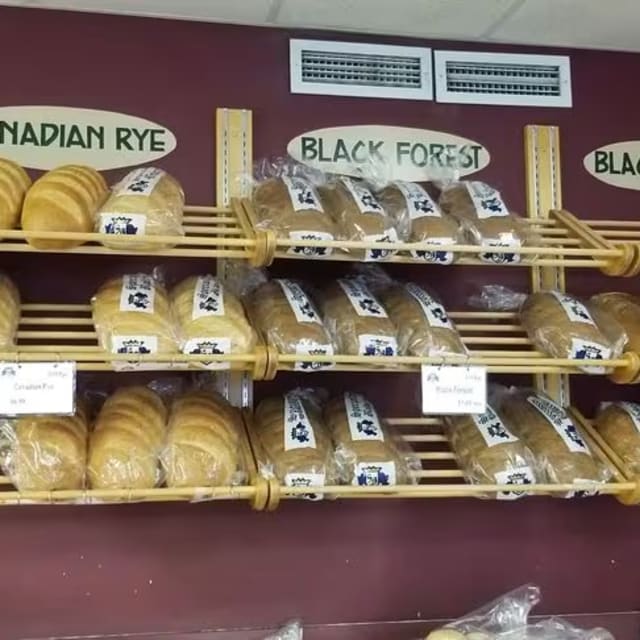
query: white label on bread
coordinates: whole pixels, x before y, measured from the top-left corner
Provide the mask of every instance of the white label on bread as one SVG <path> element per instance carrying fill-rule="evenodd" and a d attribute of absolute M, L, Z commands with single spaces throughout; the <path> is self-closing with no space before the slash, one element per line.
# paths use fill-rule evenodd
<path fill-rule="evenodd" d="M 569 356 L 572 359 L 594 361 L 608 359 L 611 357 L 611 349 L 598 343 L 577 338 L 572 338 Z M 580 366 L 581 370 L 587 373 L 596 374 L 602 374 L 606 372 L 605 367 L 601 366 Z"/>
<path fill-rule="evenodd" d="M 284 477 L 284 484 L 288 487 L 299 487 L 308 488 L 323 487 L 325 484 L 325 479 L 326 477 L 324 473 L 287 473 Z M 299 496 L 300 497 L 309 500 L 318 501 L 323 499 L 323 493 L 306 493 Z"/>
<path fill-rule="evenodd" d="M 182 349 L 182 353 L 189 355 L 199 355 L 203 357 L 201 365 L 210 370 L 219 370 L 230 369 L 231 362 L 217 361 L 215 362 L 207 361 L 206 356 L 215 355 L 225 355 L 231 353 L 231 338 L 226 338 L 196 337 L 186 341 Z"/>
<path fill-rule="evenodd" d="M 518 438 L 509 431 L 495 411 L 488 404 L 485 412 L 477 415 L 471 415 L 471 417 L 481 435 L 485 441 L 487 447 L 492 447 L 501 444 L 518 442 Z"/>
<path fill-rule="evenodd" d="M 426 262 L 431 263 L 447 265 L 452 263 L 454 258 L 454 252 L 437 250 L 411 250 L 410 253 L 412 257 L 423 260 Z M 448 246 L 455 245 L 456 243 L 455 239 L 450 237 L 432 238 L 428 238 L 428 244 L 433 245 Z"/>
<path fill-rule="evenodd" d="M 509 212 L 501 197 L 500 192 L 494 189 L 485 183 L 478 181 L 465 181 L 464 184 L 472 201 L 476 214 L 479 219 L 484 219 L 496 217 L 503 217 L 509 215 Z"/>
<path fill-rule="evenodd" d="M 144 274 L 123 275 L 120 302 L 120 311 L 132 311 L 151 314 L 154 312 L 155 290 L 154 282 L 151 276 Z"/>
<path fill-rule="evenodd" d="M 384 308 L 366 286 L 352 279 L 338 279 L 337 282 L 351 303 L 357 314 L 361 316 L 368 317 L 387 318 L 388 316 Z"/>
<path fill-rule="evenodd" d="M 305 245 L 305 241 L 333 241 L 334 237 L 331 233 L 318 231 L 288 231 L 289 239 L 302 241 L 300 246 L 292 246 L 287 249 L 287 254 L 305 257 L 327 257 L 331 255 L 333 251 L 333 247 L 315 246 L 309 246 Z"/>
<path fill-rule="evenodd" d="M 398 349 L 396 337 L 391 336 L 372 334 L 358 334 L 359 355 L 368 356 L 394 356 L 398 354 Z"/>
<path fill-rule="evenodd" d="M 535 483 L 535 477 L 532 469 L 528 466 L 522 466 L 508 469 L 494 473 L 496 484 L 503 485 L 526 486 Z M 498 492 L 496 496 L 497 500 L 513 500 L 521 497 L 527 495 L 527 490 L 515 489 L 511 490 Z"/>
<path fill-rule="evenodd" d="M 396 484 L 396 467 L 394 461 L 388 461 L 384 462 L 358 462 L 354 467 L 354 476 L 351 484 L 358 486 L 391 486 Z"/>
<path fill-rule="evenodd" d="M 566 498 L 573 498 L 592 497 L 598 495 L 599 491 L 598 487 L 598 483 L 587 479 L 575 478 L 571 484 L 582 487 L 566 494 Z"/>
<path fill-rule="evenodd" d="M 384 441 L 384 435 L 380 421 L 375 407 L 361 394 L 346 392 L 344 396 L 345 409 L 347 417 L 352 440 L 355 441 Z"/>
<path fill-rule="evenodd" d="M 316 449 L 317 445 L 314 429 L 310 421 L 301 398 L 295 393 L 287 393 L 284 397 L 284 425 L 283 434 L 285 451 L 307 448 Z"/>
<path fill-rule="evenodd" d="M 130 196 L 134 195 L 147 196 L 151 194 L 155 188 L 157 184 L 166 174 L 163 170 L 152 167 L 146 167 L 133 170 L 127 174 L 123 180 L 114 188 L 114 196 Z"/>
<path fill-rule="evenodd" d="M 10 416 L 30 414 L 44 414 L 73 415 L 75 408 L 76 368 L 75 362 L 37 363 L 0 362 L 0 415 Z"/>
<path fill-rule="evenodd" d="M 286 176 L 282 176 L 282 180 L 286 187 L 289 193 L 290 200 L 292 207 L 296 212 L 301 211 L 316 210 L 325 213 L 317 192 L 313 185 L 305 179 L 297 176 L 292 177 Z"/>
<path fill-rule="evenodd" d="M 591 454 L 581 434 L 563 408 L 547 398 L 535 395 L 527 397 L 527 401 L 541 414 L 560 436 L 570 452 Z"/>
<path fill-rule="evenodd" d="M 425 189 L 420 185 L 416 183 L 401 181 L 396 181 L 393 184 L 401 193 L 405 201 L 407 210 L 410 218 L 412 220 L 424 217 L 443 217 L 440 209 Z"/>
<path fill-rule="evenodd" d="M 333 356 L 335 351 L 332 344 L 322 344 L 310 342 L 307 340 L 302 340 L 295 344 L 295 351 L 296 355 L 307 356 L 311 355 L 324 356 Z M 311 372 L 333 368 L 336 364 L 332 362 L 323 362 L 304 360 L 296 361 L 293 370 L 305 372 Z"/>
<path fill-rule="evenodd" d="M 112 335 L 111 339 L 112 353 L 123 355 L 146 355 L 158 353 L 158 340 L 157 336 L 122 335 Z M 149 362 L 121 361 L 113 361 L 113 368 L 116 370 L 156 370 L 164 368 L 162 364 Z"/>
<path fill-rule="evenodd" d="M 382 215 L 385 213 L 383 207 L 370 190 L 363 183 L 347 177 L 342 177 L 340 180 L 350 194 L 361 214 L 367 214 Z"/>
<path fill-rule="evenodd" d="M 377 243 L 381 244 L 386 243 L 397 242 L 398 238 L 397 232 L 395 228 L 390 227 L 386 232 L 382 233 L 365 235 L 362 240 L 366 242 Z M 396 253 L 396 249 L 387 249 L 380 247 L 373 247 L 375 248 L 365 249 L 364 262 L 384 260 Z"/>
<path fill-rule="evenodd" d="M 445 309 L 440 303 L 422 288 L 413 283 L 407 283 L 405 286 L 406 291 L 416 300 L 421 308 L 426 320 L 431 327 L 443 328 L 451 330 L 455 329 L 449 319 Z"/>
<path fill-rule="evenodd" d="M 434 414 L 438 415 L 483 414 L 487 408 L 487 378 L 486 367 L 479 366 L 433 365 L 422 365 L 421 370 L 422 400 L 422 413 L 426 415 Z"/>
<path fill-rule="evenodd" d="M 571 296 L 557 291 L 550 291 L 549 293 L 556 299 L 561 306 L 567 317 L 572 322 L 585 323 L 593 326 L 597 326 L 586 306 Z"/>
<path fill-rule="evenodd" d="M 322 324 L 322 320 L 313 303 L 298 283 L 288 279 L 278 279 L 277 281 L 281 288 L 298 322 L 303 323 L 313 323 Z"/>
<path fill-rule="evenodd" d="M 146 231 L 147 216 L 143 214 L 117 213 L 106 212 L 100 213 L 99 228 L 100 233 L 111 235 L 144 235 Z"/>
<path fill-rule="evenodd" d="M 487 251 L 479 254 L 480 260 L 487 263 L 500 265 L 505 264 L 519 264 L 521 260 L 521 255 L 517 253 Z M 483 247 L 495 247 L 518 248 L 522 245 L 521 239 L 515 236 L 511 233 L 501 233 L 498 238 L 483 238 L 481 243 Z"/>
<path fill-rule="evenodd" d="M 209 275 L 197 277 L 193 298 L 192 319 L 195 320 L 202 317 L 213 316 L 222 316 L 225 314 L 224 301 L 224 289 L 222 284 L 216 277 Z"/>
<path fill-rule="evenodd" d="M 617 405 L 624 411 L 625 411 L 631 420 L 637 432 L 640 433 L 640 405 L 635 403 L 627 402 L 621 402 Z"/>

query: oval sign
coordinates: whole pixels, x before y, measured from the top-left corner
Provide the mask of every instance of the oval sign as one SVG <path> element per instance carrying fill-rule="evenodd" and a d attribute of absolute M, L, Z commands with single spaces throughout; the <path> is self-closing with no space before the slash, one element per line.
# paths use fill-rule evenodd
<path fill-rule="evenodd" d="M 640 190 L 640 140 L 633 140 L 614 143 L 607 145 L 593 151 L 586 155 L 583 162 L 586 171 L 599 180 L 616 187 L 636 190 Z"/>
<path fill-rule="evenodd" d="M 358 125 L 319 129 L 301 134 L 290 141 L 286 150 L 293 158 L 311 167 L 325 171 L 356 176 L 365 175 L 371 162 L 379 164 L 379 170 L 385 172 L 384 178 L 414 181 L 424 181 L 454 174 L 461 176 L 472 174 L 486 167 L 490 161 L 490 155 L 486 148 L 472 140 L 445 132 L 415 128 L 379 125 Z"/>
<path fill-rule="evenodd" d="M 13 160 L 25 167 L 47 170 L 66 164 L 83 164 L 102 170 L 137 165 L 158 159 L 168 154 L 177 147 L 176 136 L 166 127 L 140 117 L 108 111 L 58 106 L 10 106 L 0 108 L 0 156 Z"/>

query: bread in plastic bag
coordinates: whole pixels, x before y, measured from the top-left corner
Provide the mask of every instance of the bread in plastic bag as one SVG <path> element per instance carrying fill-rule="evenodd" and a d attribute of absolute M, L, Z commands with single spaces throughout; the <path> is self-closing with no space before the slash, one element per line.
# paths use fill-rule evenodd
<path fill-rule="evenodd" d="M 615 402 L 611 403 L 603 403 L 599 409 L 593 423 L 595 429 L 614 452 L 634 474 L 640 474 L 640 404 L 628 402 Z"/>
<path fill-rule="evenodd" d="M 519 248 L 530 243 L 530 234 L 523 220 L 507 208 L 499 192 L 483 182 L 473 181 L 462 181 L 446 184 L 442 187 L 439 203 L 442 210 L 460 221 L 464 228 L 470 241 L 474 244 L 487 247 L 487 251 L 478 255 L 483 262 L 495 264 L 518 264 L 521 259 L 519 253 L 498 253 L 490 251 L 490 247 L 510 247 Z"/>
<path fill-rule="evenodd" d="M 389 216 L 366 183 L 349 177 L 340 177 L 332 180 L 318 190 L 325 208 L 336 222 L 340 239 L 375 243 L 381 246 L 369 249 L 348 249 L 349 254 L 360 260 L 371 261 L 388 259 L 397 251 L 384 249 L 384 243 L 397 242 L 400 238 L 394 220 Z"/>
<path fill-rule="evenodd" d="M 394 356 L 399 354 L 396 329 L 383 306 L 365 284 L 356 279 L 344 278 L 331 283 L 322 293 L 321 306 L 326 325 L 340 354 L 371 356 Z"/>
<path fill-rule="evenodd" d="M 110 353 L 139 355 L 150 354 L 169 354 L 178 352 L 178 342 L 177 330 L 168 295 L 164 287 L 153 276 L 139 273 L 112 279 L 102 285 L 91 300 L 93 320 L 101 348 Z M 125 363 L 114 363 L 115 368 L 127 368 L 132 365 Z"/>
<path fill-rule="evenodd" d="M 631 294 L 619 292 L 611 292 L 594 295 L 589 301 L 589 307 L 598 310 L 612 317 L 620 326 L 626 335 L 627 339 L 626 350 L 636 352 L 640 352 L 640 297 Z"/>
<path fill-rule="evenodd" d="M 553 291 L 543 291 L 528 295 L 520 310 L 520 319 L 523 327 L 536 348 L 555 358 L 595 361 L 593 365 L 585 365 L 580 368 L 587 373 L 605 373 L 607 368 L 597 365 L 598 360 L 614 359 L 620 357 L 626 342 L 626 336 L 618 323 L 606 312 L 596 308 L 591 308 L 569 294 Z"/>
<path fill-rule="evenodd" d="M 522 440 L 535 456 L 537 465 L 537 474 L 542 482 L 565 484 L 585 484 L 591 486 L 568 492 L 567 497 L 597 492 L 597 484 L 604 482 L 608 479 L 608 471 L 594 456 L 584 435 L 564 409 L 545 395 L 528 389 L 513 389 L 496 394 L 492 403 L 508 425 L 513 434 Z"/>
<path fill-rule="evenodd" d="M 187 354 L 217 355 L 226 354 L 247 354 L 253 352 L 256 342 L 256 334 L 247 319 L 242 303 L 220 280 L 211 275 L 190 276 L 171 289 L 171 301 L 180 337 L 181 352 Z M 229 363 L 217 362 L 206 366 L 213 369 L 229 368 Z"/>
<path fill-rule="evenodd" d="M 117 235 L 136 236 L 179 236 L 184 235 L 183 227 L 184 193 L 178 181 L 162 169 L 151 167 L 142 167 L 129 172 L 113 189 L 108 198 L 99 211 L 96 231 L 114 237 L 102 241 L 104 246 L 114 249 L 124 249 L 132 251 L 150 251 L 171 248 L 175 243 L 167 244 L 136 242 L 118 242 Z"/>
<path fill-rule="evenodd" d="M 291 487 L 316 487 L 335 483 L 335 468 L 331 438 L 323 418 L 319 399 L 311 390 L 295 389 L 282 396 L 276 396 L 263 399 L 258 405 L 255 412 L 254 432 L 265 458 L 258 460 L 261 473 L 268 477 L 275 476 L 283 485 Z"/>
<path fill-rule="evenodd" d="M 21 312 L 21 303 L 19 291 L 11 279 L 5 274 L 0 271 L 0 351 L 4 351 L 13 350 Z"/>
<path fill-rule="evenodd" d="M 401 181 L 395 181 L 384 187 L 377 195 L 379 201 L 400 228 L 409 221 L 409 233 L 407 239 L 409 243 L 428 243 L 434 245 L 454 245 L 463 243 L 463 234 L 457 219 L 442 212 L 427 190 L 417 183 Z M 410 250 L 410 255 L 425 262 L 445 265 L 453 263 L 458 256 L 452 251 L 424 250 Z"/>
<path fill-rule="evenodd" d="M 106 400 L 98 415 L 89 441 L 88 474 L 90 484 L 93 489 L 150 489 L 161 483 L 159 457 L 165 442 L 167 415 L 167 410 L 161 398 L 149 388 L 141 386 L 132 386 L 119 389 Z"/>
<path fill-rule="evenodd" d="M 324 409 L 325 422 L 331 433 L 335 448 L 335 457 L 338 474 L 342 484 L 350 484 L 358 486 L 382 486 L 413 483 L 409 470 L 419 468 L 419 463 L 403 443 L 390 434 L 374 406 L 363 394 L 347 392 L 330 400 Z"/>
<path fill-rule="evenodd" d="M 267 343 L 282 354 L 311 355 L 334 355 L 333 341 L 315 304 L 301 283 L 290 279 L 275 279 L 270 281 L 264 282 L 246 296 L 246 301 L 253 326 L 262 334 Z M 301 360 L 295 363 L 294 368 L 300 371 L 311 371 L 329 367 L 330 363 L 320 363 Z"/>
<path fill-rule="evenodd" d="M 191 391 L 174 399 L 171 405 L 166 443 L 161 456 L 167 487 L 196 487 L 225 486 L 240 484 L 246 480 L 246 461 L 242 452 L 241 441 L 244 436 L 242 421 L 239 411 L 220 395 L 211 392 Z"/>
<path fill-rule="evenodd" d="M 284 175 L 272 177 L 256 184 L 253 191 L 253 204 L 258 228 L 273 229 L 278 237 L 304 241 L 315 240 L 334 240 L 336 235 L 335 223 L 332 218 L 325 210 L 314 184 L 303 175 Z M 309 247 L 304 245 L 289 247 L 287 254 L 309 257 L 326 257 L 331 255 L 332 251 L 331 247 Z"/>
<path fill-rule="evenodd" d="M 21 166 L 16 163 L 4 158 L 0 158 L 0 229 L 15 229 L 19 221 L 25 195 L 31 184 L 31 180 L 26 172 Z"/>
<path fill-rule="evenodd" d="M 21 217 L 21 226 L 25 232 L 27 243 L 38 249 L 67 249 L 81 245 L 85 241 L 79 240 L 38 239 L 30 236 L 29 231 L 82 232 L 94 232 L 98 209 L 108 195 L 107 186 L 102 176 L 92 168 L 78 165 L 66 165 L 50 171 L 35 181 L 25 196 Z"/>

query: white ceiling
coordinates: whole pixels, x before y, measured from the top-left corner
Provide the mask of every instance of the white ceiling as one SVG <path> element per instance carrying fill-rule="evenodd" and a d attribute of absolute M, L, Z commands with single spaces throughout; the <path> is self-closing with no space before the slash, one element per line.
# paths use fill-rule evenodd
<path fill-rule="evenodd" d="M 640 51 L 640 0 L 480 0 L 8 0 L 0 0 L 0 5 L 60 9 L 218 22 L 227 22 L 265 26 L 314 28 L 447 39 Z"/>

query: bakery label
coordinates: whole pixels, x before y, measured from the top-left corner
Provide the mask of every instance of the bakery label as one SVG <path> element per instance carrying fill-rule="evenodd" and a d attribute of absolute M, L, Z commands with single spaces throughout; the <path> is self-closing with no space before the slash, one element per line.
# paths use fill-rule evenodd
<path fill-rule="evenodd" d="M 120 311 L 132 311 L 151 314 L 154 312 L 155 290 L 153 279 L 151 276 L 145 274 L 123 275 L 120 300 Z"/>
<path fill-rule="evenodd" d="M 501 197 L 500 192 L 494 189 L 485 183 L 477 181 L 465 181 L 464 184 L 471 199 L 478 218 L 483 219 L 508 216 L 509 212 Z"/>
<path fill-rule="evenodd" d="M 278 279 L 277 281 L 281 288 L 296 318 L 297 322 L 302 323 L 313 323 L 322 324 L 322 321 L 314 305 L 299 284 L 289 279 Z"/>
<path fill-rule="evenodd" d="M 390 227 L 386 232 L 378 234 L 371 234 L 363 236 L 362 240 L 366 242 L 380 243 L 397 242 L 398 238 L 396 228 Z M 397 252 L 395 250 L 374 247 L 365 250 L 364 262 L 372 261 L 385 260 Z"/>
<path fill-rule="evenodd" d="M 417 250 L 411 249 L 410 253 L 412 257 L 423 260 L 429 263 L 440 264 L 445 265 L 452 264 L 454 257 L 453 252 L 442 250 Z M 427 240 L 429 245 L 451 246 L 456 244 L 455 239 L 450 237 L 444 238 L 439 238 L 431 237 Z"/>
<path fill-rule="evenodd" d="M 394 461 L 386 461 L 384 462 L 359 462 L 355 464 L 352 484 L 356 486 L 391 486 L 396 484 L 396 467 Z"/>
<path fill-rule="evenodd" d="M 533 484 L 536 480 L 532 469 L 528 466 L 512 468 L 497 472 L 493 475 L 497 484 L 502 485 L 513 485 L 514 489 L 501 491 L 496 494 L 496 499 L 501 500 L 513 500 L 527 495 L 526 489 L 515 489 L 516 486 L 520 487 Z"/>
<path fill-rule="evenodd" d="M 176 136 L 166 127 L 141 117 L 109 111 L 59 106 L 27 105 L 0 107 L 0 156 L 12 160 L 25 167 L 46 170 L 69 164 L 87 165 L 99 170 L 104 170 L 144 164 L 166 156 L 177 147 Z"/>
<path fill-rule="evenodd" d="M 575 478 L 572 483 L 583 488 L 568 492 L 566 496 L 568 498 L 577 498 L 592 497 L 598 495 L 599 491 L 598 485 L 599 483 L 593 480 Z"/>
<path fill-rule="evenodd" d="M 500 265 L 505 264 L 519 264 L 521 260 L 520 254 L 504 252 L 487 251 L 479 254 L 480 260 L 487 263 Z M 498 238 L 483 238 L 481 243 L 483 247 L 493 247 L 520 248 L 522 244 L 521 239 L 516 237 L 513 233 L 508 232 L 506 233 L 501 233 Z"/>
<path fill-rule="evenodd" d="M 224 370 L 230 368 L 231 363 L 223 361 L 207 361 L 206 356 L 216 355 L 217 356 L 231 354 L 231 338 L 196 337 L 187 340 L 182 347 L 182 353 L 188 355 L 197 355 L 202 356 L 202 361 L 198 363 L 203 365 L 206 369 L 213 370 Z"/>
<path fill-rule="evenodd" d="M 325 473 L 287 473 L 284 477 L 284 484 L 288 487 L 299 487 L 308 488 L 323 487 L 325 484 Z M 301 498 L 314 501 L 318 501 L 323 499 L 323 493 L 305 493 L 297 496 Z"/>
<path fill-rule="evenodd" d="M 640 405 L 635 403 L 625 402 L 620 402 L 618 406 L 626 412 L 631 420 L 637 432 L 640 433 Z"/>
<path fill-rule="evenodd" d="M 357 441 L 384 441 L 384 436 L 378 415 L 374 407 L 363 395 L 354 393 L 344 393 L 344 400 L 345 408 L 352 440 Z"/>
<path fill-rule="evenodd" d="M 447 415 L 470 414 L 483 414 L 487 408 L 487 378 L 486 367 L 479 366 L 453 365 L 422 365 L 421 370 L 422 402 L 422 413 L 426 415 L 433 414 Z"/>
<path fill-rule="evenodd" d="M 148 197 L 153 191 L 158 183 L 166 174 L 163 170 L 152 167 L 145 167 L 136 169 L 127 174 L 123 180 L 115 186 L 113 193 L 114 197 L 125 196 L 143 196 Z"/>
<path fill-rule="evenodd" d="M 218 279 L 210 275 L 205 276 L 199 276 L 196 281 L 193 298 L 192 315 L 192 321 L 202 317 L 217 316 L 222 316 L 225 314 L 224 299 L 224 289 L 222 284 Z"/>
<path fill-rule="evenodd" d="M 147 216 L 142 214 L 117 213 L 101 213 L 99 219 L 99 232 L 108 235 L 144 235 L 146 231 Z"/>
<path fill-rule="evenodd" d="M 611 358 L 611 349 L 598 343 L 577 338 L 571 338 L 571 343 L 569 356 L 571 359 L 584 360 L 602 360 Z M 581 366 L 579 368 L 587 373 L 596 374 L 603 374 L 606 372 L 604 366 Z"/>
<path fill-rule="evenodd" d="M 368 317 L 387 318 L 388 316 L 381 304 L 371 293 L 366 286 L 352 279 L 337 279 L 338 284 L 350 301 L 357 314 L 361 316 Z"/>
<path fill-rule="evenodd" d="M 385 213 L 383 208 L 377 199 L 369 189 L 362 183 L 347 177 L 344 177 L 339 180 L 349 192 L 361 214 L 367 214 L 384 215 Z"/>
<path fill-rule="evenodd" d="M 388 180 L 398 180 L 422 182 L 448 176 L 464 176 L 480 171 L 490 163 L 490 155 L 486 148 L 474 141 L 451 133 L 418 128 L 378 125 L 354 125 L 319 129 L 299 134 L 288 143 L 287 151 L 295 159 L 304 164 L 326 172 L 359 177 L 368 165 L 381 166 Z"/>
<path fill-rule="evenodd" d="M 442 217 L 442 214 L 438 206 L 423 187 L 420 184 L 403 181 L 397 181 L 393 183 L 403 196 L 410 219 L 412 220 L 424 217 Z"/>
<path fill-rule="evenodd" d="M 423 289 L 413 283 L 407 283 L 405 286 L 406 291 L 416 300 L 421 308 L 426 320 L 430 327 L 448 329 L 454 331 L 454 328 L 443 306 Z"/>
<path fill-rule="evenodd" d="M 570 452 L 591 454 L 588 447 L 572 421 L 563 409 L 552 401 L 539 396 L 529 396 L 527 400 L 548 422 L 554 429 L 562 439 Z"/>
<path fill-rule="evenodd" d="M 359 351 L 359 355 L 368 356 L 394 356 L 398 354 L 398 349 L 396 337 L 372 334 L 358 334 Z"/>
<path fill-rule="evenodd" d="M 286 451 L 304 448 L 316 449 L 317 445 L 314 431 L 301 398 L 295 393 L 287 393 L 284 397 L 284 450 Z"/>
<path fill-rule="evenodd" d="M 292 246 L 287 249 L 287 254 L 306 258 L 311 257 L 327 257 L 331 255 L 333 251 L 333 247 L 315 246 L 310 246 L 305 242 L 314 241 L 333 241 L 334 237 L 331 233 L 318 231 L 291 231 L 287 234 L 291 240 L 301 241 L 301 245 Z"/>
<path fill-rule="evenodd" d="M 320 356 L 333 356 L 335 351 L 332 344 L 322 344 L 310 342 L 306 338 L 295 344 L 295 351 L 296 355 L 307 356 L 311 355 Z M 311 372 L 329 369 L 335 367 L 335 363 L 331 362 L 308 361 L 303 360 L 294 362 L 294 370 L 304 372 Z"/>
<path fill-rule="evenodd" d="M 287 188 L 292 208 L 297 212 L 302 211 L 315 210 L 325 213 L 317 192 L 311 183 L 303 178 L 299 177 L 282 176 L 281 179 Z"/>
<path fill-rule="evenodd" d="M 124 355 L 148 355 L 157 353 L 158 349 L 158 340 L 157 336 L 124 335 L 111 335 L 111 350 L 113 354 Z M 162 364 L 147 362 L 125 361 L 117 360 L 112 362 L 113 369 L 118 371 L 127 370 L 155 370 L 163 368 Z"/>
<path fill-rule="evenodd" d="M 596 326 L 592 317 L 586 306 L 574 298 L 570 296 L 557 291 L 549 292 L 553 295 L 562 307 L 568 319 L 572 322 L 576 322 L 588 324 Z"/>
<path fill-rule="evenodd" d="M 511 433 L 506 427 L 501 419 L 493 409 L 487 404 L 486 411 L 482 414 L 470 416 L 488 447 L 492 447 L 501 444 L 518 442 L 518 438 Z"/>
<path fill-rule="evenodd" d="M 591 152 L 584 157 L 583 163 L 587 172 L 598 180 L 615 187 L 636 190 L 640 190 L 640 140 L 631 140 L 612 143 L 599 148 Z"/>

